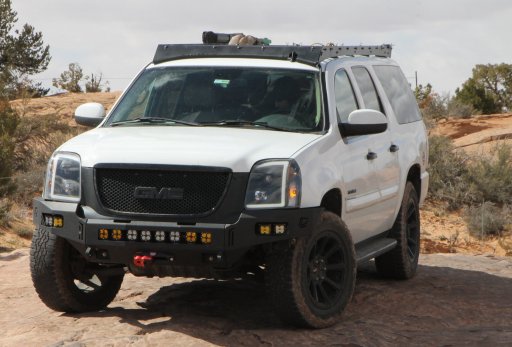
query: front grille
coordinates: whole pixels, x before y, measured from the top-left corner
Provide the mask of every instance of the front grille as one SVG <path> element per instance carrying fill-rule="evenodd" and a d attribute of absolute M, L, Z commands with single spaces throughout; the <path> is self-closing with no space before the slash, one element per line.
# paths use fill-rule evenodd
<path fill-rule="evenodd" d="M 141 214 L 180 215 L 203 215 L 213 210 L 220 202 L 226 190 L 230 177 L 230 172 L 225 171 L 217 172 L 167 170 L 128 169 L 122 168 L 95 168 L 95 174 L 98 197 L 103 207 L 114 212 Z M 136 194 L 136 188 L 148 190 L 154 193 L 142 197 Z M 165 196 L 164 190 L 180 191 L 178 195 Z"/>

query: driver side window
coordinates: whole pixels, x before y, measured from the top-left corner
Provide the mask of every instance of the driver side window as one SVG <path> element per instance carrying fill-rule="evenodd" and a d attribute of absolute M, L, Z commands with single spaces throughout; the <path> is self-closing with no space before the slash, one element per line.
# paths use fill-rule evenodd
<path fill-rule="evenodd" d="M 338 122 L 345 123 L 347 122 L 349 114 L 353 111 L 358 109 L 358 105 L 355 97 L 353 89 L 346 71 L 343 69 L 336 71 L 334 85 L 336 105 L 337 114 Z"/>

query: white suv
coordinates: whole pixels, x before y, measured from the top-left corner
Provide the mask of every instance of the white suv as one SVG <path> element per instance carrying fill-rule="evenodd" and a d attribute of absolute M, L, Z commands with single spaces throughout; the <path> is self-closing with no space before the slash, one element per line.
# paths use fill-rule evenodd
<path fill-rule="evenodd" d="M 336 323 L 354 291 L 357 264 L 374 258 L 379 273 L 402 280 L 414 276 L 418 264 L 420 232 L 419 209 L 428 189 L 428 145 L 425 127 L 409 85 L 397 64 L 390 59 L 391 45 L 359 47 L 336 46 L 234 46 L 218 44 L 197 45 L 160 45 L 151 64 L 143 68 L 106 117 L 103 106 L 93 103 L 80 106 L 75 115 L 77 123 L 98 126 L 60 146 L 49 161 L 43 196 L 34 200 L 35 233 L 32 244 L 31 268 L 34 285 L 42 301 L 52 309 L 68 312 L 96 311 L 108 305 L 116 296 L 126 270 L 137 276 L 167 276 L 221 278 L 263 275 L 272 304 L 284 321 L 300 326 L 323 327 Z"/>

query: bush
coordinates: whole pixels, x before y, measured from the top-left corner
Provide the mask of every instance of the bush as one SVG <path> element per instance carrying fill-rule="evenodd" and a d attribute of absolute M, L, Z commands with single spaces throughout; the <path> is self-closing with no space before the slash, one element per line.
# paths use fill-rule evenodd
<path fill-rule="evenodd" d="M 31 170 L 23 172 L 17 174 L 15 178 L 16 186 L 16 192 L 15 196 L 18 203 L 28 206 L 30 206 L 35 195 L 40 192 L 43 186 L 44 175 L 46 168 L 45 166 L 40 166 Z"/>
<path fill-rule="evenodd" d="M 456 151 L 450 139 L 443 136 L 433 136 L 429 138 L 430 150 L 429 160 L 430 164 L 429 171 L 430 175 L 429 192 L 431 198 L 447 201 L 448 209 L 454 210 L 463 206 L 465 202 L 470 202 L 475 200 L 475 196 L 474 187 L 469 179 L 468 158 L 461 152 Z"/>
<path fill-rule="evenodd" d="M 25 226 L 17 226 L 13 228 L 13 232 L 20 237 L 27 239 L 31 239 L 33 235 L 33 230 Z"/>
<path fill-rule="evenodd" d="M 478 206 L 471 206 L 465 209 L 464 217 L 467 222 L 470 233 L 477 237 L 482 238 L 491 235 L 501 235 L 501 233 L 507 229 L 511 222 L 510 214 L 510 210 L 507 206 L 501 208 L 490 202 L 485 202 Z"/>
<path fill-rule="evenodd" d="M 488 201 L 500 204 L 512 204 L 512 147 L 504 143 L 498 143 L 491 151 L 489 155 L 484 155 L 473 158 L 470 164 L 469 171 L 469 179 L 476 188 L 476 194 L 474 198 L 477 201 Z"/>
<path fill-rule="evenodd" d="M 3 198 L 5 199 L 0 199 L 0 226 L 10 226 L 10 223 L 12 219 L 12 216 L 10 212 L 12 205 L 11 201 L 8 201 L 10 200 Z"/>
<path fill-rule="evenodd" d="M 473 115 L 477 114 L 478 112 L 472 105 L 464 103 L 458 99 L 452 98 L 448 101 L 447 110 L 447 112 L 450 117 L 459 118 L 469 118 Z"/>
<path fill-rule="evenodd" d="M 447 108 L 447 104 L 450 96 L 446 95 L 442 96 L 436 93 L 432 93 L 422 104 L 421 110 L 423 117 L 429 120 L 437 120 L 446 117 L 448 114 Z"/>
<path fill-rule="evenodd" d="M 46 165 L 47 161 L 53 150 L 70 138 L 81 133 L 81 128 L 71 127 L 64 122 L 60 121 L 57 114 L 51 114 L 42 116 L 21 118 L 18 128 L 15 135 L 16 149 L 14 153 L 15 170 L 20 171 L 27 171 L 31 170 L 35 167 Z"/>

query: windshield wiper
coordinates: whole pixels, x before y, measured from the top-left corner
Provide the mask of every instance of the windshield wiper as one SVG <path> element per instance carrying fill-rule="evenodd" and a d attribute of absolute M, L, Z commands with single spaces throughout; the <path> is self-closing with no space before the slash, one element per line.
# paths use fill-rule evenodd
<path fill-rule="evenodd" d="M 202 122 L 197 125 L 206 126 L 247 126 L 245 125 L 254 126 L 258 126 L 273 130 L 282 131 L 293 132 L 294 130 L 278 127 L 269 125 L 267 122 L 263 122 L 243 120 L 220 120 L 222 121 L 210 122 Z"/>
<path fill-rule="evenodd" d="M 121 121 L 111 123 L 110 126 L 116 126 L 128 124 L 141 123 L 167 124 L 169 123 L 176 124 L 180 124 L 184 125 L 195 126 L 199 125 L 198 123 L 168 118 L 162 117 L 140 117 L 131 120 Z"/>

